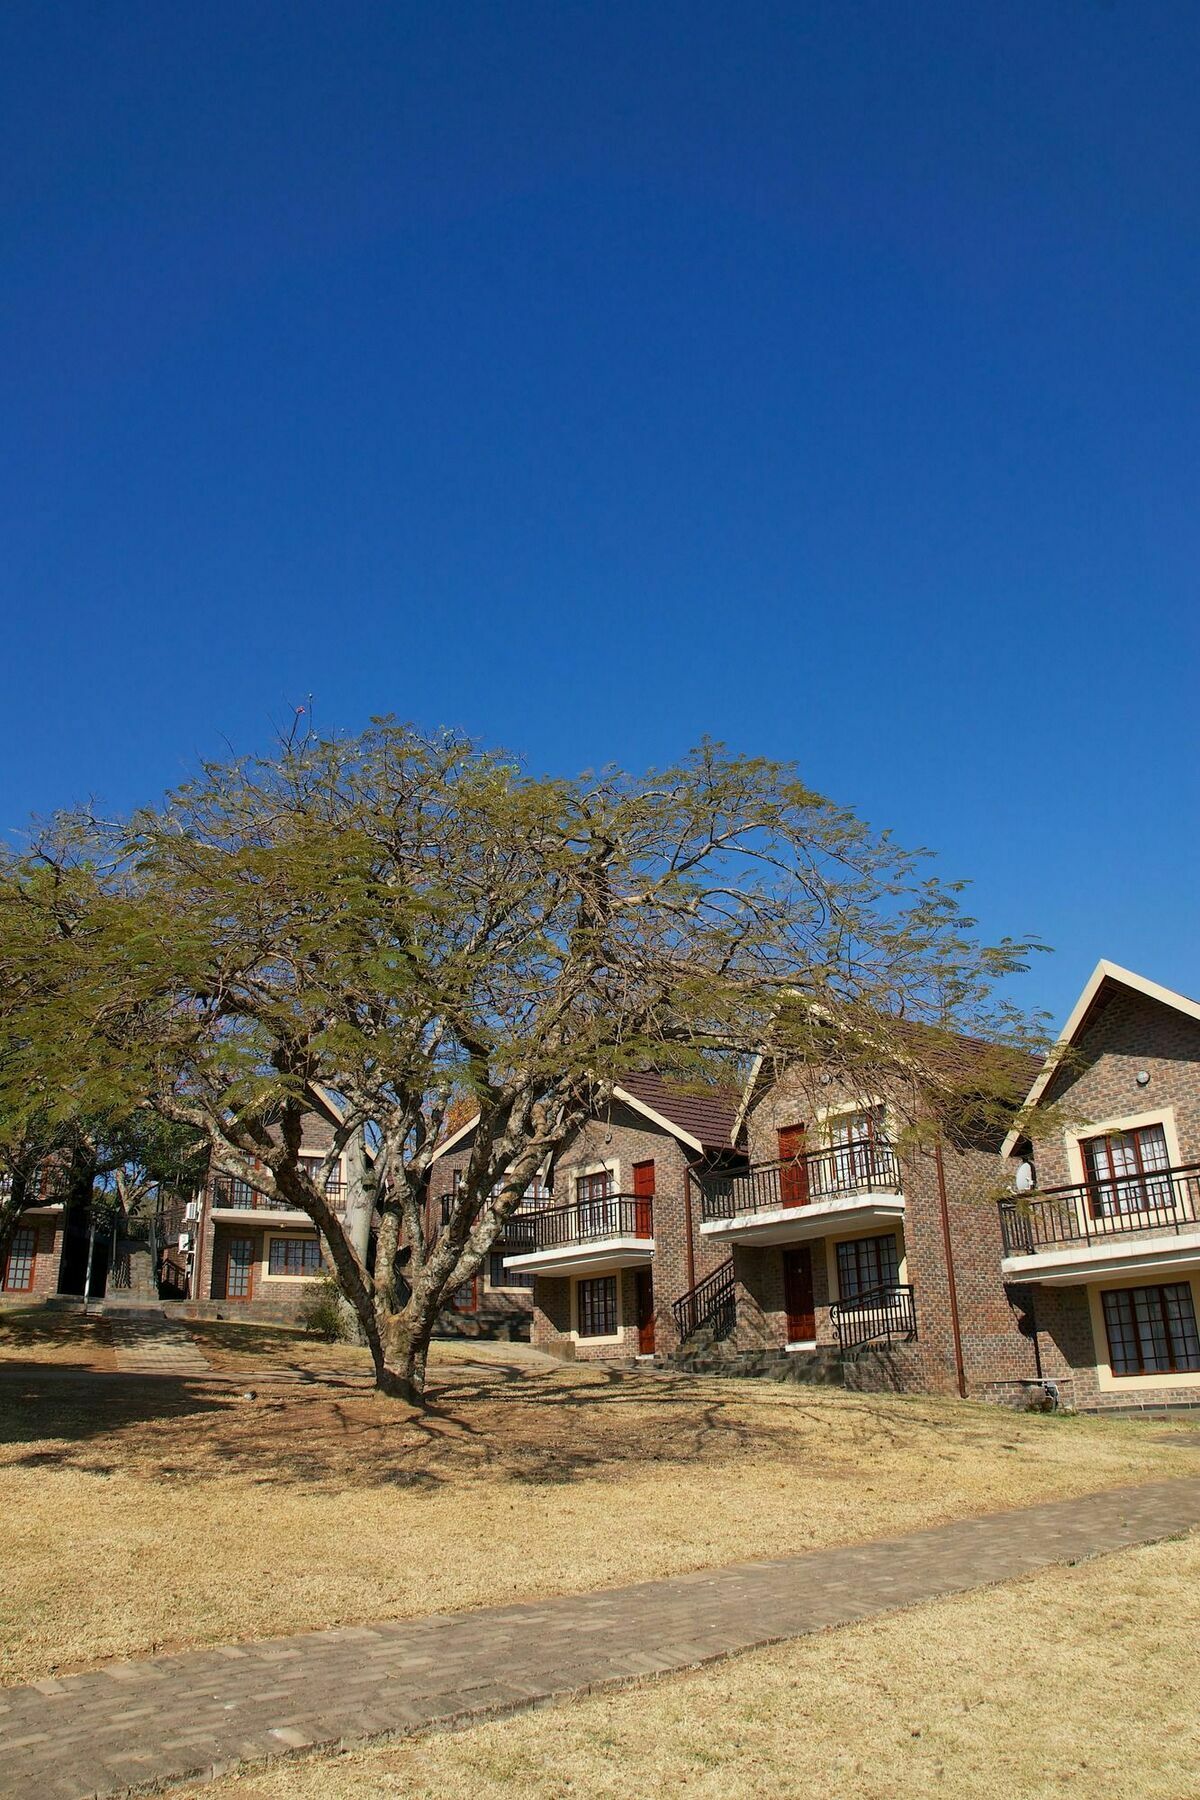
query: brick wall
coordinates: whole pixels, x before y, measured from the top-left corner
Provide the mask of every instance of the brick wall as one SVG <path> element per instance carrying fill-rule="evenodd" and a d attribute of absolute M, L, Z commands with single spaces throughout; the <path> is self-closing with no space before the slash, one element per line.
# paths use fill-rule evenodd
<path fill-rule="evenodd" d="M 43 1300 L 57 1293 L 64 1233 L 61 1214 L 50 1217 L 24 1215 L 17 1230 L 33 1230 L 36 1235 L 35 1257 L 32 1274 L 32 1284 L 30 1288 L 11 1290 L 0 1288 L 0 1302 L 18 1305 Z"/>
<path fill-rule="evenodd" d="M 1079 1166 L 1068 1146 L 1089 1127 L 1127 1118 L 1161 1116 L 1172 1110 L 1180 1160 L 1186 1164 L 1200 1160 L 1200 1024 L 1162 1003 L 1115 985 L 1103 992 L 1066 1062 L 1049 1085 L 1044 1100 L 1062 1106 L 1066 1121 L 1062 1128 L 1037 1141 L 1034 1149 L 1039 1189 L 1072 1184 L 1079 1180 Z M 1102 1408 L 1200 1403 L 1197 1387 L 1171 1387 L 1169 1377 L 1141 1377 L 1118 1388 L 1101 1389 L 1088 1286 L 1049 1287 L 1039 1284 L 1030 1291 L 1044 1375 L 1063 1382 L 1080 1408 Z M 1136 1285 L 1136 1277 L 1127 1272 L 1104 1283 L 1092 1279 L 1095 1287 Z M 1146 1275 L 1149 1285 L 1169 1278 L 1157 1273 Z M 1138 1084 L 1138 1073 L 1148 1074 L 1149 1082 Z"/>
<path fill-rule="evenodd" d="M 951 1299 L 951 1266 L 957 1304 L 964 1376 L 968 1393 L 980 1392 L 988 1382 L 1015 1380 L 1035 1372 L 1032 1339 L 1022 1330 L 1024 1293 L 1005 1288 L 1001 1268 L 1002 1242 L 996 1200 L 1003 1178 L 997 1141 L 964 1148 L 942 1145 L 942 1160 L 950 1249 L 948 1258 L 937 1157 L 929 1150 L 905 1150 L 900 1155 L 900 1185 L 906 1202 L 902 1227 L 881 1223 L 860 1227 L 856 1235 L 877 1237 L 894 1230 L 905 1262 L 904 1277 L 913 1287 L 918 1329 L 917 1343 L 902 1361 L 914 1383 L 929 1391 L 956 1391 L 958 1378 Z M 822 1146 L 823 1116 L 885 1100 L 882 1094 L 860 1095 L 812 1070 L 790 1069 L 763 1085 L 749 1112 L 746 1131 L 753 1161 L 777 1161 L 779 1129 L 803 1123 L 808 1129 L 810 1149 Z M 786 1341 L 782 1249 L 740 1250 L 734 1258 L 739 1287 L 739 1344 L 779 1346 Z M 818 1345 L 835 1341 L 828 1308 L 838 1299 L 830 1238 L 811 1241 Z"/>

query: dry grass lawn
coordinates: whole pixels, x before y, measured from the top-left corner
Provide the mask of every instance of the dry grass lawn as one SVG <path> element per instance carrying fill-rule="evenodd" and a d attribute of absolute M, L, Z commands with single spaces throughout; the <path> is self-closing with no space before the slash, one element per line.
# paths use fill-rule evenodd
<path fill-rule="evenodd" d="M 211 1379 L 69 1378 L 31 1363 L 0 1378 L 0 1681 L 14 1683 L 110 1658 L 380 1617 L 409 1616 L 599 1587 L 897 1532 L 959 1516 L 1193 1470 L 1196 1434 L 1129 1422 L 1022 1417 L 957 1403 L 552 1366 L 521 1351 L 440 1350 L 433 1372 L 434 1407 L 420 1418 L 368 1392 L 357 1353 L 308 1344 L 288 1334 L 214 1326 L 195 1331 L 211 1362 L 225 1371 Z"/>
<path fill-rule="evenodd" d="M 201 1790 L 205 1800 L 377 1800 L 481 1800 L 500 1795 L 542 1800 L 575 1794 L 593 1800 L 657 1799 L 683 1792 L 697 1800 L 820 1795 L 852 1800 L 941 1795 L 948 1800 L 1039 1800 L 1071 1793 L 1090 1800 L 1183 1800 L 1200 1792 L 1200 1738 L 1195 1701 L 1200 1635 L 1193 1598 L 1200 1583 L 1200 1538 L 1129 1551 L 739 1658 L 701 1670 L 502 1720 L 455 1735 L 433 1734 L 387 1747 L 231 1778 Z"/>

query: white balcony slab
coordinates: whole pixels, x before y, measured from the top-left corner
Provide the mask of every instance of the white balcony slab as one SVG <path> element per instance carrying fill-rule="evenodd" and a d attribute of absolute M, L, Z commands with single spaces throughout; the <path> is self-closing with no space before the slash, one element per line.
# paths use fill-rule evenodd
<path fill-rule="evenodd" d="M 504 1265 L 507 1270 L 549 1276 L 563 1276 L 577 1274 L 601 1274 L 648 1264 L 653 1257 L 654 1241 L 651 1237 L 615 1236 L 610 1238 L 570 1244 L 505 1257 Z"/>
<path fill-rule="evenodd" d="M 303 1226 L 316 1229 L 309 1215 L 298 1209 L 212 1207 L 210 1215 L 214 1223 L 273 1228 Z"/>
<path fill-rule="evenodd" d="M 1063 1286 L 1144 1274 L 1148 1276 L 1200 1268 L 1200 1228 L 1177 1234 L 1173 1231 L 1153 1232 L 1143 1236 L 1126 1235 L 1104 1243 L 1081 1243 L 1024 1254 L 1003 1257 L 1001 1267 L 1005 1280 Z"/>
<path fill-rule="evenodd" d="M 780 1207 L 740 1213 L 730 1217 L 701 1223 L 701 1237 L 716 1243 L 770 1246 L 788 1244 L 822 1237 L 832 1232 L 842 1233 L 892 1224 L 904 1218 L 905 1205 L 904 1196 L 888 1192 L 860 1192 L 851 1196 L 817 1201 L 794 1207 Z"/>

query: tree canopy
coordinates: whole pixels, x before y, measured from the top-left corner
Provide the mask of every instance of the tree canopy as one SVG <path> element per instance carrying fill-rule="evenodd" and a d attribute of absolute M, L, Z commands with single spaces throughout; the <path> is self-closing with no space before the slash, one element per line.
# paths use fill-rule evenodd
<path fill-rule="evenodd" d="M 847 1058 L 919 1062 L 944 1090 L 954 1078 L 926 1048 L 964 1030 L 994 1042 L 1020 1042 L 1028 1025 L 998 997 L 1004 975 L 1025 965 L 1028 943 L 980 944 L 956 884 L 939 881 L 927 860 L 805 786 L 793 768 L 703 745 L 674 767 L 639 778 L 615 770 L 571 780 L 534 776 L 508 755 L 383 719 L 359 736 L 288 740 L 268 756 L 205 765 L 196 779 L 125 821 L 60 816 L 28 853 L 8 858 L 0 882 L 0 985 L 7 996 L 0 1057 L 0 1112 L 13 1119 L 98 1107 L 119 1118 L 148 1105 L 207 1139 L 221 1165 L 307 1212 L 327 1238 L 338 1279 L 370 1342 L 380 1386 L 420 1400 L 428 1340 L 444 1297 L 474 1271 L 545 1158 L 585 1116 L 598 1086 L 647 1065 L 697 1082 L 744 1068 L 752 1053 L 810 1054 L 813 1031 Z M 300 1157 L 302 1119 L 318 1087 L 334 1098 L 338 1121 L 328 1163 L 357 1141 L 373 1150 L 365 1175 L 378 1225 L 374 1268 Z M 432 1160 L 450 1109 L 467 1098 L 478 1119 L 468 1171 L 443 1227 L 429 1230 L 425 1203 Z M 398 1245 L 408 1249 L 403 1299 L 394 1280 Z"/>

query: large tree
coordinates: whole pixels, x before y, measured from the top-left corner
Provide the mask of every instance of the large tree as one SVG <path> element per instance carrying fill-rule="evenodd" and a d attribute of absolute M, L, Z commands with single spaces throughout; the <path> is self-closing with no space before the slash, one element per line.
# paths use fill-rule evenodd
<path fill-rule="evenodd" d="M 964 1027 L 1010 1036 L 1018 1020 L 993 998 L 997 980 L 1024 962 L 1025 944 L 979 945 L 954 887 L 940 884 L 925 861 L 805 786 L 792 768 L 703 746 L 673 768 L 638 779 L 616 771 L 574 780 L 535 778 L 508 756 L 382 720 L 358 738 L 288 741 L 268 757 L 206 766 L 196 780 L 124 823 L 63 818 L 10 877 L 10 890 L 52 922 L 70 894 L 70 927 L 44 930 L 38 1007 L 23 1027 L 60 1077 L 108 1090 L 115 1105 L 146 1101 L 207 1138 L 220 1164 L 309 1215 L 328 1241 L 337 1277 L 371 1347 L 379 1388 L 421 1404 L 428 1344 L 443 1301 L 479 1264 L 541 1165 L 585 1116 L 598 1086 L 647 1064 L 703 1080 L 715 1064 L 741 1068 L 748 1053 L 819 1030 L 824 1044 L 913 1060 L 922 1037 Z M 340 1117 L 327 1165 L 348 1146 L 371 1144 L 368 1181 L 378 1224 L 374 1268 L 300 1158 L 301 1126 L 315 1085 L 336 1095 Z M 439 1229 L 427 1229 L 430 1164 L 450 1110 L 466 1094 L 479 1118 L 466 1177 Z M 399 1246 L 408 1248 L 402 1298 L 394 1279 Z"/>

